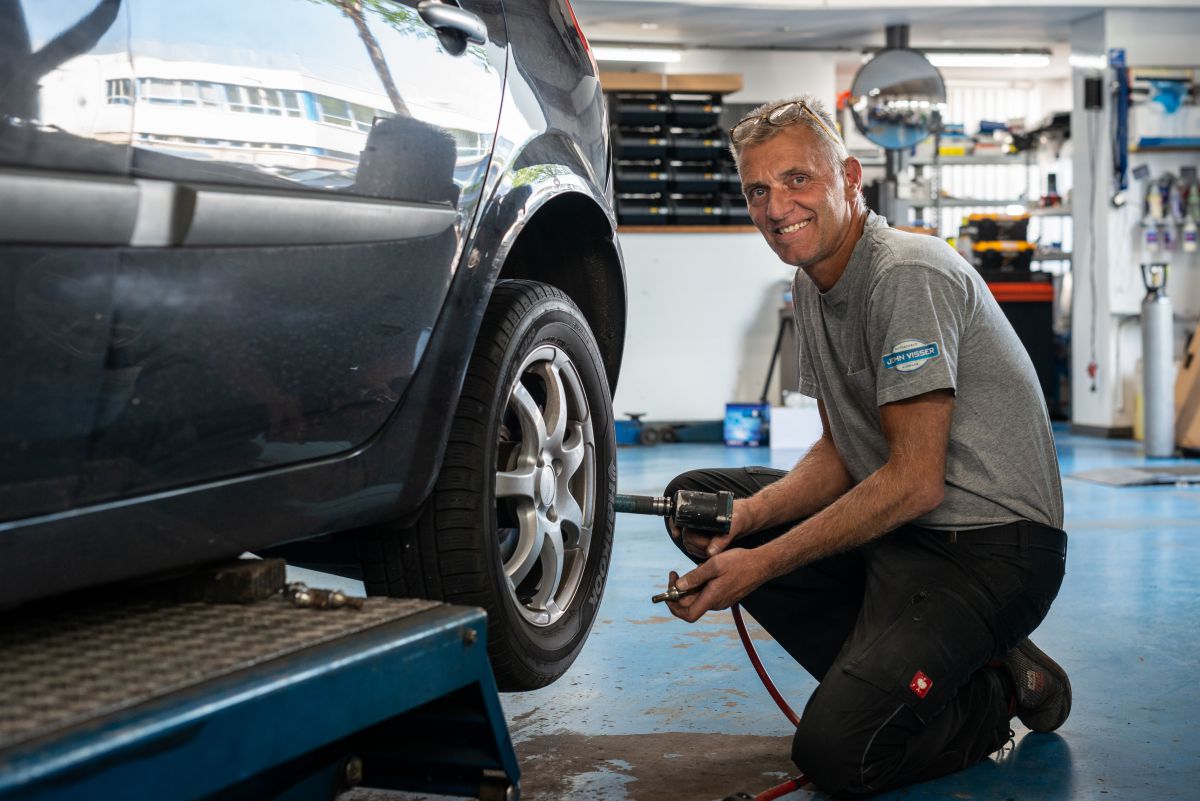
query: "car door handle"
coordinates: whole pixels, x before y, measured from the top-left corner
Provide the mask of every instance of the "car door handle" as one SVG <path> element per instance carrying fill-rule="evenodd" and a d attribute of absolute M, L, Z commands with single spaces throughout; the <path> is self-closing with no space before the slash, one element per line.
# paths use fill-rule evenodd
<path fill-rule="evenodd" d="M 478 16 L 459 7 L 444 3 L 439 0 L 422 0 L 417 7 L 419 15 L 427 24 L 436 29 L 449 29 L 464 34 L 468 41 L 478 44 L 485 44 L 487 40 L 487 26 Z"/>

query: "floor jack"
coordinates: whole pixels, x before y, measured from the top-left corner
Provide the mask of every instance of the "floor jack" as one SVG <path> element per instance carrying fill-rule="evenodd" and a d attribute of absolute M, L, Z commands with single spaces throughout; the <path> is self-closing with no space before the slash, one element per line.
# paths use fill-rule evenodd
<path fill-rule="evenodd" d="M 285 583 L 282 560 L 247 560 L 112 597 L 89 593 L 45 606 L 10 610 L 0 617 L 0 655 L 6 668 L 0 687 L 0 799 L 184 801 L 194 799 L 325 801 L 354 786 L 480 798 L 486 801 L 517 801 L 519 771 L 486 652 L 486 621 L 483 611 L 417 599 L 360 599 Z"/>

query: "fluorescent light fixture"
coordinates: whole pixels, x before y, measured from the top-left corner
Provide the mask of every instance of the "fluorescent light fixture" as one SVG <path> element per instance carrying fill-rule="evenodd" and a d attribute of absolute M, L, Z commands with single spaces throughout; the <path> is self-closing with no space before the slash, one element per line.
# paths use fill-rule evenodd
<path fill-rule="evenodd" d="M 926 51 L 925 56 L 935 67 L 956 68 L 1039 68 L 1049 66 L 1051 59 L 1049 53 L 1035 52 L 994 52 L 978 51 L 948 52 Z"/>
<path fill-rule="evenodd" d="M 602 61 L 648 62 L 657 63 L 675 63 L 681 60 L 681 51 L 665 48 L 640 47 L 597 45 L 593 43 L 592 50 L 597 60 Z"/>
<path fill-rule="evenodd" d="M 1106 56 L 1102 54 L 1095 54 L 1071 53 L 1068 58 L 1069 65 L 1076 68 L 1096 70 L 1103 70 L 1107 68 L 1108 64 L 1108 60 Z"/>

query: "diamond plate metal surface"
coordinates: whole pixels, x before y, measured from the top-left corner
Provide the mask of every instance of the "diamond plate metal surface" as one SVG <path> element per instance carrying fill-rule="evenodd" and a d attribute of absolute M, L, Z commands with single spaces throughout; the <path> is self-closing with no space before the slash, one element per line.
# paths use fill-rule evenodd
<path fill-rule="evenodd" d="M 41 613 L 27 611 L 0 619 L 0 659 L 5 677 L 0 684 L 0 749 L 307 648 L 442 605 L 437 602 L 415 599 L 368 599 L 363 609 L 316 610 L 297 608 L 280 596 L 252 605 L 169 604 L 157 602 L 113 603 Z"/>

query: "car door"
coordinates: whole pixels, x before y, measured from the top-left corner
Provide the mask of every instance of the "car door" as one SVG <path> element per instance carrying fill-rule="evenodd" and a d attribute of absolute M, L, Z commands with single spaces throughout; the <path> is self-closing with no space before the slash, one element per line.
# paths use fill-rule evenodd
<path fill-rule="evenodd" d="M 0 522 L 41 510 L 69 505 L 78 496 L 97 418 L 105 415 L 107 344 L 123 335 L 113 324 L 112 296 L 118 270 L 120 244 L 128 242 L 136 221 L 138 191 L 128 176 L 132 122 L 128 44 L 129 6 L 121 0 L 0 0 Z"/>
<path fill-rule="evenodd" d="M 88 459 L 105 467 L 106 486 L 85 501 L 247 473 L 352 451 L 381 427 L 400 401 L 441 308 L 478 202 L 498 119 L 505 64 L 503 20 L 498 3 L 453 5 L 379 0 L 208 0 L 200 2 L 129 0 L 132 131 L 131 170 L 142 196 L 136 227 L 120 257 L 113 295 L 113 319 L 124 335 L 105 350 L 107 416 L 92 434 Z"/>

